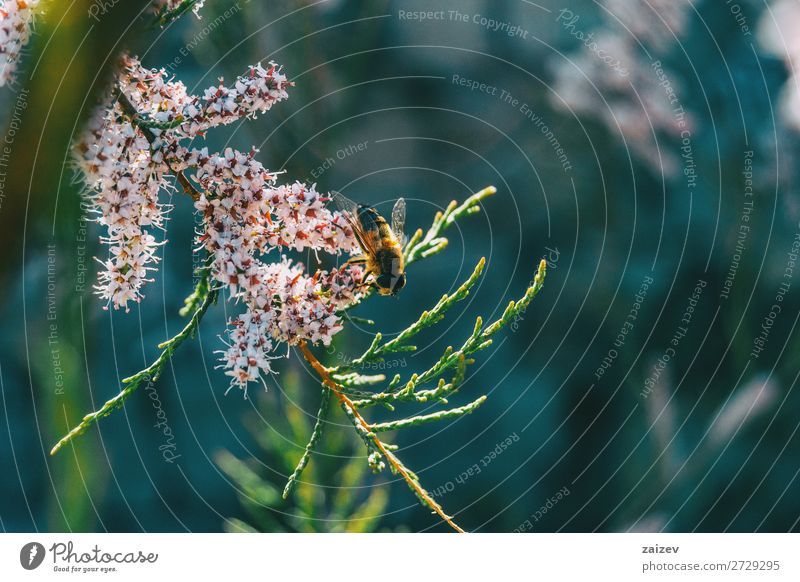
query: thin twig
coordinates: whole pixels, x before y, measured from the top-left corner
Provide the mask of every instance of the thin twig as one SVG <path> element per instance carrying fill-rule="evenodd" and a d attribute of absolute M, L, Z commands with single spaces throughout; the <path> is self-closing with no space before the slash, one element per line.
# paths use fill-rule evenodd
<path fill-rule="evenodd" d="M 132 376 L 121 380 L 125 387 L 115 396 L 109 400 L 98 410 L 84 416 L 81 422 L 60 439 L 52 449 L 50 454 L 54 455 L 64 446 L 76 437 L 82 434 L 91 426 L 116 409 L 121 407 L 127 398 L 144 382 L 153 382 L 157 380 L 164 366 L 169 360 L 174 352 L 185 340 L 193 335 L 207 309 L 216 300 L 217 290 L 208 290 L 202 303 L 182 330 L 177 335 L 157 346 L 164 350 L 151 365 Z M 198 283 L 199 288 L 203 283 Z"/>
<path fill-rule="evenodd" d="M 379 423 L 372 425 L 373 432 L 383 432 L 403 429 L 405 428 L 462 416 L 471 413 L 485 402 L 488 397 L 484 395 L 472 402 L 464 406 L 451 409 L 394 421 Z"/>
<path fill-rule="evenodd" d="M 170 9 L 165 6 L 165 7 L 158 11 L 153 20 L 152 25 L 157 26 L 164 26 L 179 18 L 185 13 L 194 8 L 198 1 L 199 0 L 183 0 L 177 7 Z"/>
<path fill-rule="evenodd" d="M 310 351 L 305 341 L 301 340 L 298 345 L 304 357 L 319 376 L 323 384 L 330 389 L 344 407 L 346 407 L 381 453 L 386 457 L 397 473 L 401 475 L 411 489 L 450 526 L 459 533 L 466 533 L 463 529 L 454 522 L 451 517 L 446 514 L 442 508 L 418 482 L 410 475 L 408 471 L 392 452 L 388 450 L 382 442 L 374 433 L 371 426 L 359 413 L 351 401 L 342 391 L 336 382 L 332 380 L 328 371 Z"/>
<path fill-rule="evenodd" d="M 324 418 L 327 412 L 330 399 L 331 390 L 327 388 L 323 388 L 322 397 L 315 424 L 309 441 L 295 469 L 289 478 L 282 494 L 283 499 L 287 499 L 291 493 L 301 474 L 309 462 L 311 454 L 318 442 L 321 436 L 324 423 Z"/>
<path fill-rule="evenodd" d="M 157 135 L 153 132 L 153 128 L 142 122 L 142 116 L 121 89 L 117 88 L 117 99 L 124 113 L 135 127 L 139 129 L 152 146 L 157 140 Z M 174 170 L 169 160 L 165 155 L 164 159 L 170 171 L 174 174 L 186 193 L 196 202 L 200 199 L 201 193 L 183 172 Z"/>

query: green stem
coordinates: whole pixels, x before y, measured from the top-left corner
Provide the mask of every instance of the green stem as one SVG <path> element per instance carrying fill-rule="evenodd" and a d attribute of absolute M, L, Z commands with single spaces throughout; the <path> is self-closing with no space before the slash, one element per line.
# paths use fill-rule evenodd
<path fill-rule="evenodd" d="M 373 432 L 385 432 L 393 430 L 397 430 L 405 428 L 457 417 L 471 413 L 485 402 L 488 397 L 484 395 L 472 402 L 464 406 L 447 410 L 424 415 L 420 415 L 413 417 L 396 421 L 372 424 L 371 428 Z"/>
<path fill-rule="evenodd" d="M 382 442 L 372 430 L 370 425 L 359 413 L 353 405 L 352 401 L 344 394 L 330 375 L 330 370 L 324 367 L 309 349 L 304 340 L 297 344 L 304 357 L 321 379 L 323 385 L 331 390 L 337 398 L 352 424 L 370 449 L 376 449 L 389 463 L 393 470 L 402 477 L 411 490 L 415 493 L 422 503 L 440 516 L 447 524 L 460 533 L 464 532 L 421 485 L 416 475 L 405 466 L 386 444 Z"/>
<path fill-rule="evenodd" d="M 467 297 L 470 289 L 475 283 L 482 273 L 485 266 L 485 258 L 481 258 L 470 277 L 451 295 L 444 295 L 436 305 L 429 311 L 425 311 L 418 320 L 394 338 L 375 351 L 378 356 L 387 352 L 392 352 L 403 343 L 424 329 L 440 321 L 444 316 L 445 312 L 457 302 Z"/>
<path fill-rule="evenodd" d="M 55 444 L 50 453 L 51 455 L 55 454 L 68 443 L 83 433 L 94 424 L 124 404 L 125 400 L 144 382 L 155 382 L 158 378 L 174 352 L 186 339 L 192 336 L 198 327 L 201 320 L 210 305 L 215 302 L 217 295 L 217 290 L 208 290 L 200 306 L 194 313 L 183 329 L 176 335 L 158 346 L 162 351 L 158 358 L 149 366 L 134 375 L 122 380 L 124 387 L 118 394 L 109 400 L 98 410 L 84 416 L 81 422 Z M 211 276 L 207 273 L 197 287 L 204 285 L 208 288 L 207 277 Z"/>
<path fill-rule="evenodd" d="M 444 231 L 462 217 L 480 211 L 479 203 L 484 199 L 496 193 L 496 187 L 489 186 L 472 195 L 460 205 L 455 201 L 451 201 L 444 211 L 437 212 L 432 225 L 424 236 L 422 230 L 417 230 L 407 243 L 404 251 L 405 263 L 409 265 L 421 258 L 426 258 L 443 250 L 447 245 L 447 239 L 440 236 Z"/>
<path fill-rule="evenodd" d="M 311 455 L 317 444 L 321 436 L 325 417 L 329 406 L 331 392 L 329 388 L 323 386 L 322 393 L 322 398 L 311 437 L 295 469 L 289 478 L 282 494 L 283 499 L 287 499 L 296 485 L 297 481 L 310 460 Z"/>
<path fill-rule="evenodd" d="M 445 294 L 430 311 L 424 311 L 417 320 L 393 339 L 381 345 L 382 335 L 377 332 L 370 346 L 361 356 L 344 365 L 332 368 L 333 373 L 340 373 L 345 370 L 350 370 L 362 366 L 366 363 L 380 358 L 389 353 L 415 349 L 411 346 L 402 345 L 407 341 L 424 329 L 433 325 L 442 319 L 447 311 L 457 302 L 462 300 L 468 296 L 470 288 L 475 284 L 485 268 L 485 258 L 481 258 L 468 279 L 453 293 L 449 295 Z"/>
<path fill-rule="evenodd" d="M 470 363 L 467 357 L 491 345 L 493 335 L 512 322 L 524 312 L 543 286 L 546 274 L 546 261 L 541 260 L 531 285 L 518 301 L 511 301 L 499 319 L 484 328 L 482 317 L 477 318 L 472 333 L 458 350 L 449 347 L 434 365 L 420 374 L 413 374 L 401 390 L 391 391 L 400 379 L 396 377 L 388 390 L 355 400 L 353 404 L 359 408 L 364 408 L 379 404 L 385 405 L 396 402 L 411 401 L 424 402 L 434 399 L 442 400 L 446 396 L 457 389 L 463 380 L 465 364 Z M 416 391 L 416 387 L 438 377 L 448 370 L 455 367 L 457 371 L 453 381 L 448 384 L 441 380 L 439 386 L 433 389 Z M 375 341 L 359 360 L 364 360 L 381 356 L 387 344 L 381 345 Z M 418 321 L 408 329 L 416 327 Z"/>
<path fill-rule="evenodd" d="M 177 19 L 190 10 L 197 4 L 198 0 L 183 0 L 181 4 L 171 10 L 167 9 L 166 7 L 159 11 L 154 18 L 153 25 L 160 26 L 164 26 Z"/>

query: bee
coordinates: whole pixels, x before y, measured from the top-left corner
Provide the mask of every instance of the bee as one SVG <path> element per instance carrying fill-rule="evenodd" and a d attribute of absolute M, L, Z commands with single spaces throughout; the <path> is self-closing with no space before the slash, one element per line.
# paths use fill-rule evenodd
<path fill-rule="evenodd" d="M 354 234 L 362 253 L 349 259 L 348 264 L 365 264 L 365 277 L 362 283 L 366 284 L 369 277 L 373 277 L 371 283 L 381 296 L 395 296 L 406 284 L 402 246 L 404 239 L 403 232 L 406 210 L 404 198 L 399 198 L 392 209 L 391 228 L 386 221 L 374 208 L 355 203 L 338 192 L 333 192 L 333 200 L 343 213 Z"/>

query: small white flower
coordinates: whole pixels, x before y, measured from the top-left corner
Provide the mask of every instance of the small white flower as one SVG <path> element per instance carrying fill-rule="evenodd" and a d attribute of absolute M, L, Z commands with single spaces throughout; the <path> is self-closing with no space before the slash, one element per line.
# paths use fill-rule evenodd
<path fill-rule="evenodd" d="M 159 13 L 163 11 L 172 11 L 177 9 L 182 5 L 184 0 L 154 0 L 152 6 L 153 12 Z M 192 7 L 193 12 L 197 18 L 200 18 L 199 12 L 202 8 L 205 0 L 198 0 Z"/>
<path fill-rule="evenodd" d="M 0 86 L 4 86 L 13 80 L 19 58 L 23 48 L 29 41 L 34 13 L 38 7 L 40 0 L 1 0 L 0 5 Z"/>
<path fill-rule="evenodd" d="M 129 310 L 129 303 L 142 300 L 141 290 L 158 264 L 156 232 L 165 229 L 167 207 L 159 201 L 159 193 L 170 186 L 171 175 L 179 171 L 191 172 L 200 192 L 194 207 L 202 215 L 202 226 L 196 240 L 212 256 L 211 274 L 215 283 L 227 289 L 231 301 L 241 304 L 246 312 L 230 322 L 228 347 L 220 358 L 233 387 L 244 387 L 270 373 L 274 349 L 280 344 L 296 345 L 301 340 L 328 344 L 342 327 L 339 312 L 358 299 L 363 272 L 359 266 L 307 274 L 302 265 L 284 259 L 270 264 L 263 260 L 272 250 L 311 250 L 336 254 L 358 248 L 352 232 L 343 216 L 325 206 L 326 198 L 312 186 L 299 182 L 277 186 L 276 176 L 255 159 L 256 150 L 245 153 L 229 147 L 220 153 L 209 153 L 207 148 L 191 149 L 182 144 L 183 139 L 193 139 L 212 127 L 268 110 L 274 103 L 287 97 L 285 89 L 289 84 L 277 65 L 251 67 L 249 74 L 239 77 L 231 89 L 221 84 L 207 89 L 201 98 L 187 94 L 184 84 L 167 78 L 165 71 L 145 68 L 135 58 L 123 57 L 117 86 L 138 113 L 133 120 L 117 101 L 108 100 L 92 118 L 74 151 L 90 191 L 87 196 L 89 210 L 107 231 L 101 241 L 109 246 L 109 258 L 103 260 L 96 290 L 108 305 Z M 164 125 L 142 127 L 148 121 Z"/>

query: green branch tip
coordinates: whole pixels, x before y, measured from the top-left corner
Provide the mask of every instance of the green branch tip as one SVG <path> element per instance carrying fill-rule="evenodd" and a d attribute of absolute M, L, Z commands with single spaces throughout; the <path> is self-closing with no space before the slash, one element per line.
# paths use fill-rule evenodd
<path fill-rule="evenodd" d="M 546 275 L 547 265 L 545 260 L 541 259 L 536 273 L 533 280 L 533 284 L 528 288 L 522 298 L 517 301 L 511 301 L 501 317 L 495 322 L 487 327 L 485 331 L 481 334 L 484 339 L 488 338 L 495 333 L 508 324 L 521 313 L 525 311 L 533 299 L 543 287 Z"/>
<path fill-rule="evenodd" d="M 177 19 L 190 10 L 197 4 L 199 0 L 183 0 L 179 5 L 171 9 L 166 6 L 160 9 L 154 17 L 152 22 L 152 26 L 164 26 Z"/>
<path fill-rule="evenodd" d="M 321 436 L 325 417 L 330 403 L 331 390 L 327 387 L 323 387 L 322 392 L 322 398 L 316 419 L 315 425 L 308 443 L 295 469 L 289 478 L 282 493 L 282 497 L 284 500 L 288 498 L 295 486 L 299 478 L 309 461 L 312 453 L 316 447 Z"/>
<path fill-rule="evenodd" d="M 197 285 L 195 292 L 199 289 L 205 289 L 205 295 L 202 302 L 181 331 L 175 336 L 159 345 L 159 349 L 163 350 L 156 360 L 146 368 L 129 377 L 122 380 L 124 387 L 117 395 L 110 399 L 98 410 L 85 415 L 80 423 L 59 440 L 51 450 L 49 455 L 54 455 L 68 443 L 78 436 L 84 434 L 88 428 L 118 408 L 122 407 L 126 399 L 144 382 L 155 382 L 159 377 L 163 368 L 169 360 L 174 352 L 187 338 L 192 337 L 208 307 L 215 302 L 217 292 L 210 289 L 207 278 L 211 276 L 209 271 Z"/>
<path fill-rule="evenodd" d="M 383 346 L 374 348 L 371 355 L 380 355 L 401 349 L 401 344 L 424 329 L 440 321 L 444 316 L 445 312 L 457 302 L 464 299 L 482 274 L 486 263 L 485 258 L 481 258 L 470 276 L 455 292 L 450 295 L 445 294 L 432 309 L 424 311 L 416 321 Z"/>
<path fill-rule="evenodd" d="M 484 199 L 496 193 L 497 189 L 493 186 L 488 186 L 468 198 L 459 206 L 455 207 L 448 218 L 449 224 L 461 217 L 465 215 L 474 213 L 480 210 L 478 203 Z"/>
<path fill-rule="evenodd" d="M 471 413 L 484 403 L 489 398 L 484 395 L 474 401 L 464 406 L 460 407 L 428 414 L 415 416 L 410 418 L 390 422 L 378 423 L 371 425 L 372 431 L 376 433 L 402 429 L 410 427 L 462 416 Z"/>
<path fill-rule="evenodd" d="M 406 264 L 410 264 L 421 258 L 427 258 L 445 249 L 448 243 L 447 239 L 441 234 L 449 227 L 462 217 L 479 211 L 479 201 L 497 192 L 494 186 L 489 186 L 469 196 L 460 206 L 455 200 L 450 202 L 444 210 L 436 212 L 431 226 L 426 233 L 419 228 L 407 243 L 404 252 Z"/>

